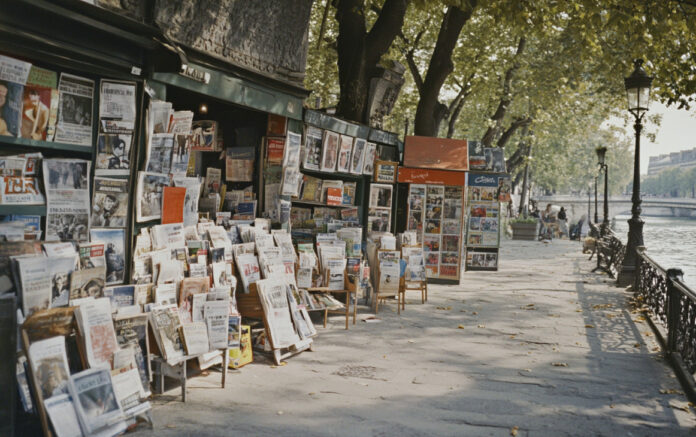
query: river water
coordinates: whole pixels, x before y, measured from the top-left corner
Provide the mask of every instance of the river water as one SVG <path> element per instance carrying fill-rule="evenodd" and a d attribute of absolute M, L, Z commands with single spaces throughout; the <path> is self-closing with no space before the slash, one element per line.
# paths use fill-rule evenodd
<path fill-rule="evenodd" d="M 648 255 L 665 269 L 672 268 L 681 268 L 684 273 L 684 282 L 691 288 L 696 290 L 696 219 L 671 217 L 651 217 L 641 216 L 645 222 L 643 231 L 644 241 Z M 617 216 L 614 223 L 614 230 L 619 238 L 625 243 L 627 239 L 628 229 L 627 221 L 630 216 Z"/>

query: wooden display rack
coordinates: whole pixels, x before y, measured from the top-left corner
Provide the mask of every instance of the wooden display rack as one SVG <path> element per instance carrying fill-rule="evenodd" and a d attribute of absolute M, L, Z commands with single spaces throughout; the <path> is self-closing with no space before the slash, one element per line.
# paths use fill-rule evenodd
<path fill-rule="evenodd" d="M 421 291 L 421 296 L 422 304 L 427 303 L 428 295 L 427 284 L 427 280 L 422 280 L 416 281 L 406 280 L 405 277 L 400 277 L 400 293 L 403 293 L 402 307 L 405 311 L 405 291 Z M 404 248 L 410 248 L 408 247 L 418 248 L 422 250 L 422 246 L 402 246 L 401 252 L 403 257 Z"/>
<path fill-rule="evenodd" d="M 354 283 L 349 279 L 349 275 L 344 271 L 344 290 L 333 290 L 326 287 L 317 287 L 307 288 L 308 292 L 340 293 L 345 293 L 345 298 L 344 309 L 332 310 L 325 308 L 324 311 L 324 327 L 327 327 L 327 322 L 328 314 L 345 314 L 345 329 L 349 330 L 349 321 L 351 312 L 350 309 L 350 298 L 351 294 L 355 294 L 356 297 L 353 306 L 352 317 L 353 315 L 353 324 L 356 325 L 357 311 L 357 300 L 358 282 L 357 278 Z M 325 283 L 329 279 L 325 278 Z"/>
<path fill-rule="evenodd" d="M 397 298 L 397 312 L 399 315 L 405 302 L 405 290 L 399 285 L 398 290 L 382 294 L 380 292 L 380 280 L 381 274 L 380 267 L 381 261 L 379 257 L 379 252 L 394 252 L 390 250 L 379 249 L 377 253 L 375 269 L 376 274 L 375 295 L 375 313 L 378 314 L 380 301 L 385 302 L 388 298 L 392 298 L 395 294 Z"/>
<path fill-rule="evenodd" d="M 188 378 L 187 371 L 187 361 L 198 358 L 205 354 L 199 354 L 197 355 L 187 355 L 168 362 L 159 356 L 154 358 L 154 362 L 156 363 L 159 377 L 159 386 L 164 393 L 165 389 L 165 376 L 178 380 L 181 385 L 181 390 L 182 402 L 186 403 L 186 387 Z M 229 349 L 219 349 L 222 353 L 222 365 L 221 388 L 225 389 L 229 360 Z"/>
<path fill-rule="evenodd" d="M 312 338 L 305 339 L 288 348 L 279 348 L 275 347 L 261 302 L 255 282 L 249 285 L 249 293 L 237 293 L 237 307 L 240 314 L 244 317 L 259 319 L 263 320 L 267 340 L 268 340 L 276 365 L 280 365 L 282 360 L 298 354 L 306 350 L 313 351 L 313 342 Z"/>

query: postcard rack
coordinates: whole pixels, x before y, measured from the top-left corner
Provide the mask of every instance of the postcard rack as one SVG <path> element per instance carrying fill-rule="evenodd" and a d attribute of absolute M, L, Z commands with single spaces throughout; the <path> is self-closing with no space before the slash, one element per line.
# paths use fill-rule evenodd
<path fill-rule="evenodd" d="M 239 313 L 245 318 L 259 319 L 263 321 L 266 336 L 276 365 L 280 365 L 282 360 L 298 354 L 306 350 L 313 351 L 313 340 L 310 338 L 302 340 L 288 348 L 279 348 L 274 345 L 274 341 L 271 335 L 268 323 L 260 299 L 255 282 L 249 285 L 249 293 L 237 293 L 237 305 Z"/>

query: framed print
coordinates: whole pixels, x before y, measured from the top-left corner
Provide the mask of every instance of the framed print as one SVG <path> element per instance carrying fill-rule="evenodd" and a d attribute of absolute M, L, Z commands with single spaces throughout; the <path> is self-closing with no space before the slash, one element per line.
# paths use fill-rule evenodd
<path fill-rule="evenodd" d="M 328 172 L 333 172 L 335 171 L 338 158 L 339 146 L 339 134 L 329 131 L 325 131 L 323 141 L 323 149 L 321 167 L 321 171 Z"/>
<path fill-rule="evenodd" d="M 387 161 L 375 160 L 374 165 L 374 182 L 391 183 L 395 183 L 397 175 L 398 162 L 392 161 Z"/>

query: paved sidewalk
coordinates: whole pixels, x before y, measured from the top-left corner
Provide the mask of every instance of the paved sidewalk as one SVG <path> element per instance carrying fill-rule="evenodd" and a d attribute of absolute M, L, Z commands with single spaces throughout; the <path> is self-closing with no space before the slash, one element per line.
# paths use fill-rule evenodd
<path fill-rule="evenodd" d="M 154 400 L 155 429 L 136 434 L 164 436 L 252 435 L 293 436 L 695 436 L 696 418 L 670 368 L 664 361 L 649 326 L 627 307 L 628 293 L 609 285 L 607 277 L 588 273 L 592 267 L 577 242 L 555 240 L 551 243 L 503 241 L 500 272 L 466 273 L 461 286 L 430 286 L 430 301 L 421 306 L 418 292 L 409 295 L 406 311 L 398 317 L 395 304 L 389 304 L 379 313 L 382 323 L 360 322 L 345 332 L 342 319 L 336 316 L 327 330 L 320 328 L 314 351 L 288 359 L 286 366 L 272 367 L 268 361 L 254 363 L 229 376 L 227 390 L 218 389 L 219 373 L 191 380 L 187 404 L 180 403 L 176 390 Z M 362 307 L 359 319 L 368 311 Z"/>

